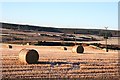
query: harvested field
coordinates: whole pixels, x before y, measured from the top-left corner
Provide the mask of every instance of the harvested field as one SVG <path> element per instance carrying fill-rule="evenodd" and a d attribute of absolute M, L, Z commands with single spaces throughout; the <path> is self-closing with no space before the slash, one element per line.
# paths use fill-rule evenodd
<path fill-rule="evenodd" d="M 29 79 L 33 80 L 33 79 L 50 78 L 65 78 L 69 79 L 69 78 L 73 79 L 74 78 L 78 78 L 84 80 L 119 80 L 119 70 L 120 66 L 119 65 L 119 61 L 118 52 L 116 51 L 109 50 L 109 52 L 105 52 L 105 50 L 97 49 L 93 48 L 89 46 L 85 46 L 84 49 L 85 49 L 83 54 L 72 53 L 72 47 L 67 47 L 66 46 L 67 50 L 63 50 L 60 46 L 41 46 L 23 45 L 18 45 L 12 44 L 12 48 L 9 48 L 8 45 L 10 44 L 1 44 L 2 46 L 0 52 L 1 50 L 2 56 L 1 60 L 2 62 L 2 78 L 3 80 L 10 79 L 18 79 L 16 80 L 25 79 Z M 24 48 L 37 50 L 39 54 L 39 59 L 38 63 L 34 64 L 21 64 L 19 61 L 19 51 Z"/>

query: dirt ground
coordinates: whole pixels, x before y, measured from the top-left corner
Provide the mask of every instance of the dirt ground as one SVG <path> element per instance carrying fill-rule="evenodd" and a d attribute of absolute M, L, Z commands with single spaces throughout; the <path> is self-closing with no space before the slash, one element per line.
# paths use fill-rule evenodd
<path fill-rule="evenodd" d="M 3 80 L 8 79 L 33 79 L 50 78 L 68 78 L 66 79 L 73 78 L 89 80 L 94 80 L 92 79 L 99 80 L 119 80 L 119 67 L 120 69 L 119 62 L 118 51 L 109 50 L 109 52 L 105 52 L 105 50 L 100 49 L 89 46 L 84 46 L 84 53 L 73 53 L 72 50 L 72 46 L 68 47 L 69 46 L 64 46 L 68 49 L 66 50 L 64 50 L 60 47 L 62 46 L 41 46 L 25 45 L 21 45 L 11 44 L 12 45 L 12 49 L 11 49 L 7 46 L 10 45 L 10 44 L 1 44 L 0 50 L 2 58 L 1 57 L 2 65 L 2 78 Z M 39 54 L 39 63 L 35 64 L 21 64 L 18 59 L 19 51 L 24 48 L 33 49 L 35 49 Z"/>

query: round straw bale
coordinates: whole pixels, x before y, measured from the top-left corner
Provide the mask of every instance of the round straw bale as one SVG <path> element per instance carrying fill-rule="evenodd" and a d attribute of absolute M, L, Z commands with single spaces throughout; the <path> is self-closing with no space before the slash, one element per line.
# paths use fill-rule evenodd
<path fill-rule="evenodd" d="M 22 49 L 19 53 L 19 60 L 21 63 L 25 63 L 26 65 L 26 63 L 30 64 L 37 63 L 39 58 L 39 55 L 37 51 L 33 49 Z"/>
<path fill-rule="evenodd" d="M 61 47 L 62 50 L 67 50 L 67 48 L 65 47 Z"/>
<path fill-rule="evenodd" d="M 83 46 L 79 45 L 77 45 L 73 47 L 72 50 L 73 53 L 83 53 L 84 51 L 84 50 Z"/>
<path fill-rule="evenodd" d="M 28 43 L 26 43 L 26 45 L 31 45 Z"/>
<path fill-rule="evenodd" d="M 12 45 L 8 45 L 9 48 L 12 49 Z"/>

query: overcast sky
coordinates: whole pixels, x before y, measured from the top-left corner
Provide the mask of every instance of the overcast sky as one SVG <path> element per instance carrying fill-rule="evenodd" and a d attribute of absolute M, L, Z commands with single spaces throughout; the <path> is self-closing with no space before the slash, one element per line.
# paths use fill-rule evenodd
<path fill-rule="evenodd" d="M 118 28 L 118 2 L 3 2 L 2 5 L 2 18 L 0 18 L 0 21 L 3 22 L 19 23 L 26 24 L 42 26 L 50 27 L 67 28 L 83 28 L 90 29 L 88 28 L 97 29 L 104 29 L 105 26 L 108 26 L 110 30 L 111 29 L 117 30 Z"/>

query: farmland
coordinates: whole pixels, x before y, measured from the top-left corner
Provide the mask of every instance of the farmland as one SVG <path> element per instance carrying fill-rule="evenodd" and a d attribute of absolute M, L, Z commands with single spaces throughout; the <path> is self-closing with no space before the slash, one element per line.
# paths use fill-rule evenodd
<path fill-rule="evenodd" d="M 1 56 L 0 60 L 2 64 L 0 68 L 2 72 L 2 80 L 33 80 L 48 79 L 48 78 L 52 80 L 54 78 L 61 79 L 65 79 L 70 80 L 68 79 L 87 80 L 119 80 L 120 76 L 119 77 L 120 61 L 120 57 L 119 52 L 120 48 L 118 36 L 117 31 L 109 31 L 113 37 L 109 37 L 108 42 L 109 48 L 107 53 L 105 50 L 105 41 L 104 36 L 98 35 L 100 34 L 104 34 L 106 30 L 98 30 L 72 29 L 68 29 L 48 28 L 35 26 L 25 25 L 6 24 L 4 23 L 2 28 L 0 28 L 2 32 L 0 35 L 0 39 L 3 41 L 0 43 L 0 50 Z M 20 51 L 23 49 L 33 49 L 37 51 L 39 55 L 39 59 L 37 63 L 31 64 L 24 64 L 20 62 L 19 57 Z M 77 45 L 81 45 L 85 48 L 83 53 L 76 53 L 72 51 L 73 48 L 75 44 Z M 75 36 L 76 38 L 76 44 L 75 41 Z M 76 34 L 73 33 L 76 31 Z M 103 46 L 103 48 L 100 47 Z M 96 45 L 91 45 L 94 44 Z"/>
<path fill-rule="evenodd" d="M 84 46 L 85 50 L 86 51 L 82 54 L 72 53 L 72 47 L 67 46 L 67 50 L 63 50 L 60 46 L 42 46 L 24 45 L 20 45 L 12 44 L 12 49 L 8 48 L 8 45 L 10 44 L 1 44 L 2 46 L 0 52 L 1 50 L 2 56 L 1 60 L 2 62 L 2 78 L 3 80 L 8 79 L 29 79 L 54 78 L 65 78 L 69 79 L 69 78 L 73 79 L 73 78 L 89 80 L 94 80 L 92 79 L 99 80 L 119 80 L 119 67 L 120 69 L 119 62 L 118 51 L 116 51 L 110 50 L 109 52 L 105 52 L 105 50 L 96 49 L 89 46 Z M 18 59 L 19 51 L 24 48 L 33 49 L 37 50 L 40 56 L 39 59 L 38 63 L 34 64 L 21 64 Z"/>

